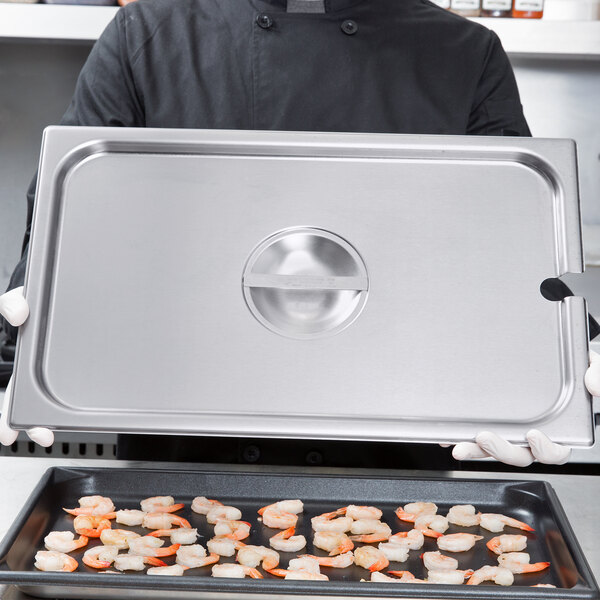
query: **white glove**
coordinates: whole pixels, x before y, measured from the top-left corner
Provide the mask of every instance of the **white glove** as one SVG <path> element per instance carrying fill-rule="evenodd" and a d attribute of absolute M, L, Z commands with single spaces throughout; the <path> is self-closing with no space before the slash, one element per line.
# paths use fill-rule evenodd
<path fill-rule="evenodd" d="M 29 315 L 29 307 L 27 302 L 23 295 L 23 286 L 12 290 L 0 296 L 0 314 L 13 326 L 17 327 L 23 324 Z M 0 417 L 0 444 L 8 446 L 15 442 L 19 432 L 13 430 L 8 426 L 7 417 L 12 397 L 12 376 L 6 389 Z M 27 434 L 31 440 L 44 447 L 50 447 L 54 441 L 54 436 L 53 432 L 45 428 L 38 427 L 27 430 Z"/>
<path fill-rule="evenodd" d="M 565 463 L 570 459 L 571 448 L 552 442 L 545 434 L 538 430 L 532 429 L 525 435 L 530 447 L 521 447 L 510 443 L 496 434 L 486 431 L 480 432 L 476 437 L 475 443 L 469 442 L 462 442 L 454 446 L 452 453 L 454 458 L 459 460 L 485 458 L 492 457 L 501 462 L 519 467 L 526 467 L 536 460 L 542 463 L 560 465 Z M 594 396 L 600 396 L 600 354 L 590 351 L 590 365 L 585 374 L 584 381 L 589 392 Z"/>

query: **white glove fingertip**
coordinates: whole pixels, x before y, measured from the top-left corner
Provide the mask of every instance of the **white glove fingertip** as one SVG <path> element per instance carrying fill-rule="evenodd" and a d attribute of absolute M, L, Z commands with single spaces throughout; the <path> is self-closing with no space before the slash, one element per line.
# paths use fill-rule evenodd
<path fill-rule="evenodd" d="M 40 427 L 36 427 L 31 429 L 27 430 L 27 434 L 32 441 L 43 447 L 50 447 L 54 442 L 54 435 L 52 431 L 48 429 Z"/>
<path fill-rule="evenodd" d="M 591 352 L 590 354 L 591 362 L 589 367 L 586 371 L 584 378 L 585 385 L 590 394 L 596 397 L 600 397 L 600 355 Z M 599 358 L 593 358 L 592 355 L 594 355 Z"/>
<path fill-rule="evenodd" d="M 6 425 L 4 417 L 0 418 L 0 444 L 5 446 L 9 446 L 13 444 L 16 440 L 18 436 L 18 432 L 11 429 Z"/>
<path fill-rule="evenodd" d="M 571 447 L 561 445 L 553 442 L 541 431 L 533 429 L 529 431 L 526 435 L 527 440 L 530 446 L 532 454 L 540 463 L 547 464 L 561 465 L 567 463 L 571 454 Z"/>
<path fill-rule="evenodd" d="M 527 448 L 517 446 L 510 443 L 508 441 L 493 433 L 488 431 L 484 431 L 479 433 L 476 437 L 476 441 L 479 446 L 497 460 L 506 464 L 519 467 L 525 467 L 530 465 L 534 459 L 532 452 Z"/>
<path fill-rule="evenodd" d="M 491 456 L 481 448 L 478 444 L 470 442 L 460 442 L 453 447 L 452 456 L 457 460 L 468 460 L 475 459 L 488 458 Z"/>
<path fill-rule="evenodd" d="M 4 317 L 12 326 L 17 327 L 23 324 L 29 316 L 29 306 L 23 295 L 23 286 L 21 286 L 3 294 L 0 298 L 0 312 Z"/>

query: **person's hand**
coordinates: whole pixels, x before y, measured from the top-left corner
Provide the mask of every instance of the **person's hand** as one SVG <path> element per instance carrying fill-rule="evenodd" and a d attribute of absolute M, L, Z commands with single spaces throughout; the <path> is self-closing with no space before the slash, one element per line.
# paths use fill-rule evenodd
<path fill-rule="evenodd" d="M 560 465 L 568 462 L 571 452 L 571 448 L 554 443 L 541 431 L 532 428 L 525 436 L 530 447 L 521 447 L 510 443 L 496 434 L 486 431 L 481 432 L 476 436 L 475 443 L 469 442 L 462 442 L 454 446 L 452 453 L 454 458 L 458 460 L 476 459 L 492 457 L 501 462 L 518 467 L 526 467 L 536 460 L 541 463 Z M 589 392 L 594 396 L 600 396 L 600 355 L 594 352 L 590 352 L 590 365 L 585 374 L 584 381 Z"/>
<path fill-rule="evenodd" d="M 17 327 L 23 324 L 29 315 L 29 307 L 27 302 L 23 295 L 23 286 L 12 290 L 0 296 L 0 313 L 12 326 Z M 13 430 L 8 426 L 7 417 L 12 397 L 12 376 L 5 391 L 4 400 L 0 416 L 0 444 L 9 446 L 17 440 L 18 432 Z M 49 429 L 38 427 L 27 430 L 27 434 L 31 440 L 44 447 L 51 446 L 54 440 L 54 435 Z"/>

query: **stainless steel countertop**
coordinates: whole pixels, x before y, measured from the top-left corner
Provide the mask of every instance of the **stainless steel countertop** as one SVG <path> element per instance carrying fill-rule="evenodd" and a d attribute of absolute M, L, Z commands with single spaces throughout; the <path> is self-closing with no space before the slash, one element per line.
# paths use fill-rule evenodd
<path fill-rule="evenodd" d="M 495 479 L 514 479 L 545 480 L 553 486 L 563 506 L 580 544 L 596 578 L 600 580 L 600 513 L 598 501 L 600 494 L 600 477 L 593 476 L 536 474 L 516 472 L 510 473 L 464 472 L 421 472 L 401 470 L 395 471 L 376 469 L 366 470 L 296 467 L 292 468 L 238 465 L 200 465 L 177 463 L 151 463 L 145 462 L 89 460 L 1 457 L 0 462 L 0 488 L 4 493 L 0 494 L 0 538 L 4 537 L 14 519 L 46 469 L 55 466 L 65 466 L 188 469 L 200 468 L 214 470 L 246 470 L 270 472 L 307 473 L 344 473 L 391 476 L 413 476 Z M 0 586 L 0 599 L 20 598 L 4 586 Z"/>

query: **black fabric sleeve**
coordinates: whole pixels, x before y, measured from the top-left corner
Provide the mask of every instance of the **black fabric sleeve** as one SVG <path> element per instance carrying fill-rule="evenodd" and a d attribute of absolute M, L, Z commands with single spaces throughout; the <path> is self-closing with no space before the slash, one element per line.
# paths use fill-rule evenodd
<path fill-rule="evenodd" d="M 121 9 L 107 27 L 94 46 L 78 78 L 74 94 L 68 109 L 60 121 L 60 125 L 75 126 L 144 126 L 145 120 L 142 101 L 137 91 L 130 62 L 130 54 L 136 50 L 128 44 L 126 22 L 130 11 Z M 37 179 L 37 173 L 31 181 L 27 194 L 27 218 L 21 258 L 11 276 L 7 291 L 23 285 L 25 273 Z M 1 324 L 10 341 L 16 341 L 16 329 L 2 319 Z"/>
<path fill-rule="evenodd" d="M 483 68 L 474 97 L 466 133 L 472 135 L 532 136 L 524 116 L 517 86 L 512 67 L 497 35 L 490 31 L 490 41 L 484 62 Z"/>

